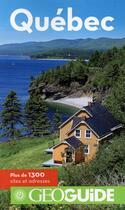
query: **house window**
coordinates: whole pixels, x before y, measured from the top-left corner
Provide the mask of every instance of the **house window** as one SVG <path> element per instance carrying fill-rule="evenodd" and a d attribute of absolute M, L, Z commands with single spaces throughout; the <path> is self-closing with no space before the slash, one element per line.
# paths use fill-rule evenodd
<path fill-rule="evenodd" d="M 84 151 L 84 154 L 89 154 L 89 145 L 84 145 L 84 149 L 83 147 Z"/>
<path fill-rule="evenodd" d="M 88 128 L 85 132 L 85 137 L 88 139 L 92 138 L 91 137 L 91 132 Z"/>
<path fill-rule="evenodd" d="M 75 132 L 75 136 L 77 137 L 81 137 L 81 130 L 80 129 L 76 129 Z"/>

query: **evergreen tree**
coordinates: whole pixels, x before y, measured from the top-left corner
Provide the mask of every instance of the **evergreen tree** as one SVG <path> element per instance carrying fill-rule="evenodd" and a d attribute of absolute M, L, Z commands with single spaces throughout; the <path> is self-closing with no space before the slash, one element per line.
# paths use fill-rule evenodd
<path fill-rule="evenodd" d="M 35 136 L 40 136 L 47 135 L 49 132 L 49 123 L 47 115 L 47 108 L 45 102 L 38 96 L 33 96 L 35 97 L 30 97 L 27 103 L 26 102 L 25 111 L 25 118 L 26 126 L 28 133 L 29 134 Z"/>
<path fill-rule="evenodd" d="M 89 62 L 90 67 L 91 66 L 98 67 L 100 66 L 100 62 L 102 54 L 103 53 L 96 50 L 91 56 Z"/>
<path fill-rule="evenodd" d="M 53 129 L 55 131 L 57 131 L 59 126 L 60 126 L 62 122 L 62 118 L 61 115 L 58 110 L 56 110 L 53 121 L 53 126 L 54 124 Z"/>
<path fill-rule="evenodd" d="M 2 136 L 4 136 L 8 138 L 10 141 L 10 139 L 14 139 L 20 136 L 21 132 L 21 130 L 18 126 L 22 124 L 21 117 L 22 119 L 21 106 L 19 99 L 17 97 L 16 92 L 12 91 L 10 91 L 10 92 L 6 98 L 4 103 L 3 105 L 3 109 L 1 113 L 1 122 Z"/>

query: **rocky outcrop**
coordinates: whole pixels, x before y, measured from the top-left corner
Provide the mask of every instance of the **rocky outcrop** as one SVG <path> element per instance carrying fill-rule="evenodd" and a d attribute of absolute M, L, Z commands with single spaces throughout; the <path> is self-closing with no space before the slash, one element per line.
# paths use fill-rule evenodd
<path fill-rule="evenodd" d="M 57 100 L 61 98 L 65 97 L 70 93 L 70 89 L 68 88 L 63 87 L 58 85 L 58 86 L 54 84 L 41 84 L 43 85 L 35 86 L 33 87 L 32 85 L 30 89 L 29 90 L 29 91 L 31 95 L 36 94 L 40 94 L 43 99 L 53 98 L 53 100 Z"/>
<path fill-rule="evenodd" d="M 99 92 L 96 88 L 89 88 L 81 85 L 77 82 L 72 82 L 69 87 L 67 86 L 56 85 L 55 83 L 51 84 L 48 84 L 42 83 L 38 85 L 35 84 L 31 85 L 30 90 L 29 88 L 30 95 L 39 95 L 43 98 L 41 99 L 47 100 L 45 99 L 59 100 L 59 99 L 67 97 L 67 96 L 72 98 L 81 97 L 87 95 L 95 95 L 95 97 L 99 100 L 103 100 L 103 95 L 100 91 L 100 95 Z"/>
<path fill-rule="evenodd" d="M 46 84 L 42 83 L 41 85 L 35 86 L 31 86 L 30 91 L 29 89 L 30 95 L 34 95 L 39 94 L 42 98 L 42 99 L 46 100 L 47 99 L 58 100 L 65 97 L 69 96 L 70 97 L 81 97 L 87 94 L 88 95 L 94 91 L 88 90 L 87 92 L 86 90 L 83 86 L 79 85 L 80 84 L 76 82 L 72 82 L 69 87 L 65 86 L 61 86 L 53 84 Z"/>

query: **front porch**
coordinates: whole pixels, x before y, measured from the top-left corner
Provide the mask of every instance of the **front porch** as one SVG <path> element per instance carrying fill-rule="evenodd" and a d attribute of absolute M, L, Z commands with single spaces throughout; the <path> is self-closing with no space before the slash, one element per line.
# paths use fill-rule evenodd
<path fill-rule="evenodd" d="M 54 145 L 55 141 L 54 143 L 53 141 L 51 145 L 49 145 L 49 148 L 45 150 L 45 153 L 50 154 L 52 155 L 52 159 L 47 161 L 43 163 L 42 162 L 42 166 L 46 167 L 50 167 L 59 166 L 70 164 L 77 164 L 81 162 L 84 162 L 85 158 L 83 151 L 83 146 L 84 146 L 82 142 L 78 139 L 75 137 L 73 136 L 69 138 L 64 140 L 64 141 L 60 143 L 55 146 Z"/>
<path fill-rule="evenodd" d="M 75 137 L 73 136 L 69 138 L 64 140 L 64 141 L 54 147 L 53 148 L 53 159 L 55 163 L 70 164 L 77 164 L 81 162 L 84 162 L 85 158 L 83 147 L 84 147 L 83 143 L 78 139 Z"/>

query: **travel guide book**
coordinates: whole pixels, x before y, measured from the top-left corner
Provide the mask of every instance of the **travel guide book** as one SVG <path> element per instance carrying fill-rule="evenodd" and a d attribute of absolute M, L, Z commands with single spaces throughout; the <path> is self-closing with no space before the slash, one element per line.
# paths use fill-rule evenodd
<path fill-rule="evenodd" d="M 54 210 L 58 209 L 65 210 L 125 210 L 125 97 L 125 2 L 122 0 L 58 0 L 40 0 L 34 1 L 0 0 L 0 7 L 1 8 L 0 15 L 0 210 Z"/>

